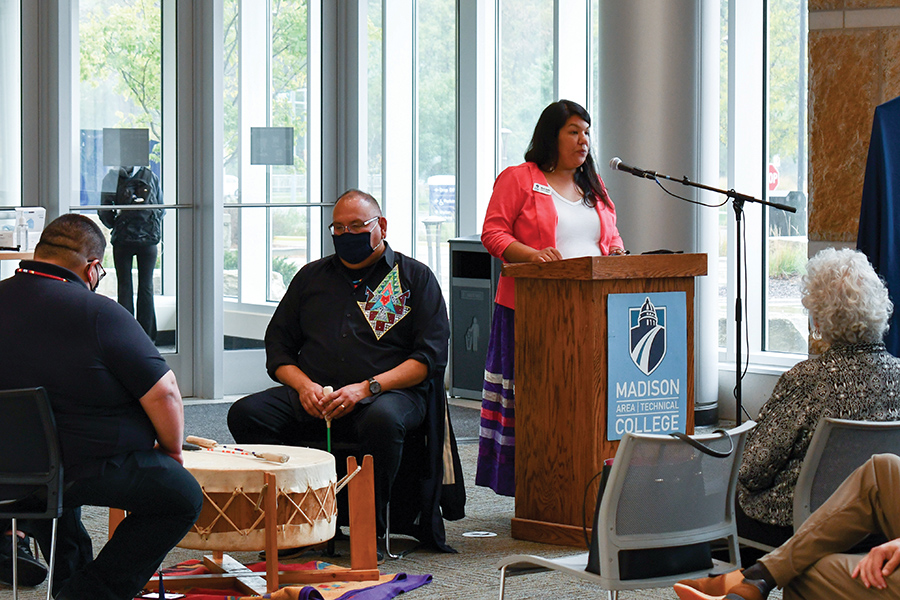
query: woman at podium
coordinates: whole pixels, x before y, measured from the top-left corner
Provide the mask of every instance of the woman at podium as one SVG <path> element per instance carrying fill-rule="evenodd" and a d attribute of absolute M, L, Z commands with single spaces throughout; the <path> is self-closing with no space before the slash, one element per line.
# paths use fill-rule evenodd
<path fill-rule="evenodd" d="M 596 169 L 590 150 L 590 116 L 583 107 L 573 101 L 559 100 L 544 109 L 537 123 L 523 163 L 506 169 L 497 178 L 486 213 L 481 239 L 488 252 L 508 263 L 545 262 L 577 257 L 627 254 L 617 229 L 615 208 Z M 514 328 L 515 288 L 512 278 L 501 277 L 498 286 L 486 362 L 476 483 L 508 496 L 515 496 L 514 433 Z"/>

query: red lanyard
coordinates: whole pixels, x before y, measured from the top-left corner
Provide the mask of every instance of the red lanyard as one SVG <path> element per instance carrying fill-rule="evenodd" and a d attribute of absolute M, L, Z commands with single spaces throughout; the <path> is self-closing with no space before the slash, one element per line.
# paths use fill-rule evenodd
<path fill-rule="evenodd" d="M 65 278 L 49 274 L 39 272 L 32 270 L 20 268 L 16 268 L 16 273 L 23 273 L 38 276 L 44 277 L 61 281 L 65 282 L 69 282 L 69 280 Z"/>

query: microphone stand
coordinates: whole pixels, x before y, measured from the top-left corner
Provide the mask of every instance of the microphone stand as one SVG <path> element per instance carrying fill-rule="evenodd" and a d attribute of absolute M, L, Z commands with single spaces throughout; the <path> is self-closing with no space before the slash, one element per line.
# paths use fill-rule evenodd
<path fill-rule="evenodd" d="M 736 425 L 740 425 L 742 420 L 742 341 L 743 337 L 742 328 L 743 317 L 742 284 L 742 261 L 741 226 L 744 202 L 749 202 L 761 204 L 792 213 L 796 212 L 796 208 L 783 204 L 762 200 L 743 194 L 738 193 L 734 190 L 725 190 L 690 181 L 686 176 L 680 179 L 675 178 L 652 171 L 644 171 L 643 177 L 654 180 L 661 178 L 699 189 L 715 192 L 731 199 L 736 221 L 736 275 L 737 279 L 734 318 L 736 331 L 735 384 L 736 416 Z"/>

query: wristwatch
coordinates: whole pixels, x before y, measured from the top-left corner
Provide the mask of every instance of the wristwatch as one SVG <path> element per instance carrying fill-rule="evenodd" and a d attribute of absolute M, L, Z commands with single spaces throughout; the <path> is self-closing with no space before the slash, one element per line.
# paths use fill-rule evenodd
<path fill-rule="evenodd" d="M 374 378 L 368 378 L 369 390 L 371 395 L 376 395 L 381 393 L 382 389 L 381 384 Z"/>

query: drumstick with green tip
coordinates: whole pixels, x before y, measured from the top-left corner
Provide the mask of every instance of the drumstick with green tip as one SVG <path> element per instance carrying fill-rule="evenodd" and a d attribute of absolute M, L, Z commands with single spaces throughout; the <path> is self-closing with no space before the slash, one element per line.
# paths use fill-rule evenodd
<path fill-rule="evenodd" d="M 331 418 L 326 416 L 326 448 L 329 453 L 331 452 Z M 323 386 L 323 394 L 329 394 L 333 392 L 333 386 Z"/>

